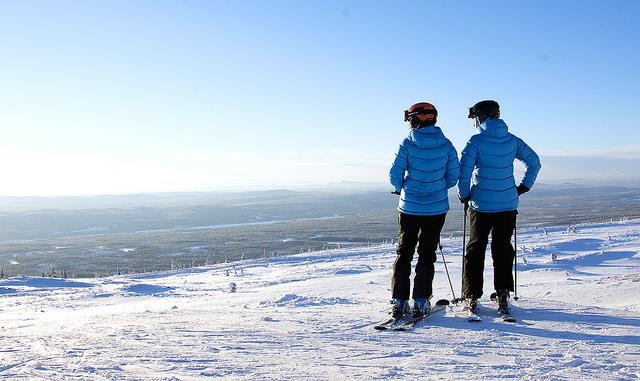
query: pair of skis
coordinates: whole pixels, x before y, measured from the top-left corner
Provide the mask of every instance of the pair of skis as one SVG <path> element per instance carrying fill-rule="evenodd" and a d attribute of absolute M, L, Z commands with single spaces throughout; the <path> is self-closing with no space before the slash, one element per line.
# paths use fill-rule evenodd
<path fill-rule="evenodd" d="M 439 311 L 443 310 L 451 304 L 447 299 L 439 299 L 429 312 L 423 316 L 413 318 L 410 314 L 406 314 L 398 318 L 391 318 L 374 326 L 375 329 L 381 331 L 387 330 L 402 331 L 408 331 L 412 329 L 421 322 L 431 317 Z M 481 322 L 482 318 L 476 313 L 470 311 L 468 307 L 464 307 L 463 311 L 466 311 L 466 319 L 470 322 Z M 516 319 L 509 313 L 499 313 L 499 320 L 503 322 L 516 322 Z M 497 297 L 495 293 L 491 295 L 491 299 L 497 307 Z"/>
<path fill-rule="evenodd" d="M 441 299 L 436 302 L 436 304 L 430 308 L 429 312 L 422 316 L 418 317 L 413 317 L 408 313 L 398 318 L 391 318 L 374 326 L 375 329 L 381 331 L 387 330 L 402 331 L 408 331 L 412 329 L 421 322 L 433 316 L 437 312 L 445 309 L 450 303 L 447 299 Z"/>
<path fill-rule="evenodd" d="M 468 322 L 479 322 L 483 320 L 478 314 L 473 312 L 467 307 L 464 307 L 467 313 L 466 317 Z M 498 311 L 499 316 L 498 317 L 500 321 L 505 322 L 509 322 L 511 323 L 516 322 L 516 319 L 512 316 L 510 312 L 504 312 Z M 490 297 L 491 301 L 498 307 L 497 294 L 493 292 Z"/>

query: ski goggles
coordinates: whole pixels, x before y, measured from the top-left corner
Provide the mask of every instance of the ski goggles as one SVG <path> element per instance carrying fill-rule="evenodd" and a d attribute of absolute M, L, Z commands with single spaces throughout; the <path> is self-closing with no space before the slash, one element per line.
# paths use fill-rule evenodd
<path fill-rule="evenodd" d="M 405 122 L 409 121 L 414 117 L 418 115 L 425 115 L 430 114 L 436 116 L 437 116 L 437 112 L 436 110 L 426 109 L 417 109 L 415 110 L 410 112 L 409 110 L 405 110 L 404 113 L 404 120 Z"/>

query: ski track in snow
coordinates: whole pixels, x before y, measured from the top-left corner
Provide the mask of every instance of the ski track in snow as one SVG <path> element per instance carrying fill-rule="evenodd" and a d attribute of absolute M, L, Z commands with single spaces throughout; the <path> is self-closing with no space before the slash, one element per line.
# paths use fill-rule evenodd
<path fill-rule="evenodd" d="M 630 379 L 640 379 L 640 219 L 618 223 L 582 225 L 574 233 L 559 229 L 520 231 L 518 237 L 519 250 L 519 301 L 512 301 L 517 324 L 498 322 L 488 296 L 491 292 L 492 272 L 489 253 L 485 275 L 485 296 L 481 301 L 481 323 L 468 323 L 452 310 L 434 317 L 409 332 L 376 332 L 372 325 L 387 317 L 391 268 L 396 250 L 390 245 L 332 250 L 185 270 L 95 279 L 66 280 L 18 277 L 0 281 L 0 378 L 10 380 L 170 380 L 223 379 L 272 380 L 305 379 L 319 380 L 438 379 Z M 445 251 L 455 290 L 459 294 L 461 249 L 460 240 L 443 239 Z M 443 266 L 439 257 L 434 284 L 434 298 L 452 298 Z M 230 281 L 238 285 L 237 293 L 227 292 Z"/>

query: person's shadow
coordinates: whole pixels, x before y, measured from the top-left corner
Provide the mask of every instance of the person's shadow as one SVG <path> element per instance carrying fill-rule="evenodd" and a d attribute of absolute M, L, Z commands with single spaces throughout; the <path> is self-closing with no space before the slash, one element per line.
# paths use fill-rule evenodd
<path fill-rule="evenodd" d="M 493 308 L 486 306 L 481 306 L 480 312 L 483 322 L 473 325 L 460 318 L 449 316 L 440 318 L 437 325 L 457 329 L 481 329 L 494 330 L 498 324 L 500 332 L 563 340 L 588 341 L 601 344 L 615 343 L 622 344 L 640 345 L 640 319 L 631 317 L 615 316 L 601 314 L 565 311 L 555 308 L 522 308 L 511 306 L 513 314 L 517 319 L 516 323 L 499 322 L 493 323 L 493 318 L 498 316 Z M 538 328 L 536 323 L 544 321 L 551 321 L 570 324 L 577 329 L 573 331 L 565 330 L 555 330 L 548 328 Z M 597 330 L 611 327 L 613 325 L 620 329 L 631 328 L 629 335 L 604 334 L 592 333 Z M 581 333 L 581 326 L 585 328 Z"/>

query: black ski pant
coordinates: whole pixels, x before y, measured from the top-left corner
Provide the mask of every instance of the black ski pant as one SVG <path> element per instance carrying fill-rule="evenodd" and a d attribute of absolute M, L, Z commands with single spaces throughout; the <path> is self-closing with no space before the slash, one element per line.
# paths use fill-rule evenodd
<path fill-rule="evenodd" d="M 434 263 L 436 259 L 436 251 L 440 238 L 440 233 L 444 225 L 446 213 L 433 216 L 421 216 L 399 213 L 398 219 L 399 229 L 399 235 L 397 249 L 397 256 L 393 267 L 392 284 L 392 298 L 409 300 L 410 286 L 411 265 L 416 247 L 419 257 L 416 265 L 413 292 L 413 299 L 429 299 L 432 295 L 432 283 L 434 275 Z"/>
<path fill-rule="evenodd" d="M 469 210 L 470 225 L 469 241 L 467 245 L 464 260 L 463 289 L 464 298 L 480 298 L 483 293 L 483 278 L 485 255 L 489 235 L 491 232 L 491 250 L 494 272 L 494 289 L 513 291 L 514 287 L 512 269 L 515 253 L 511 240 L 516 223 L 517 210 L 492 213 Z"/>

